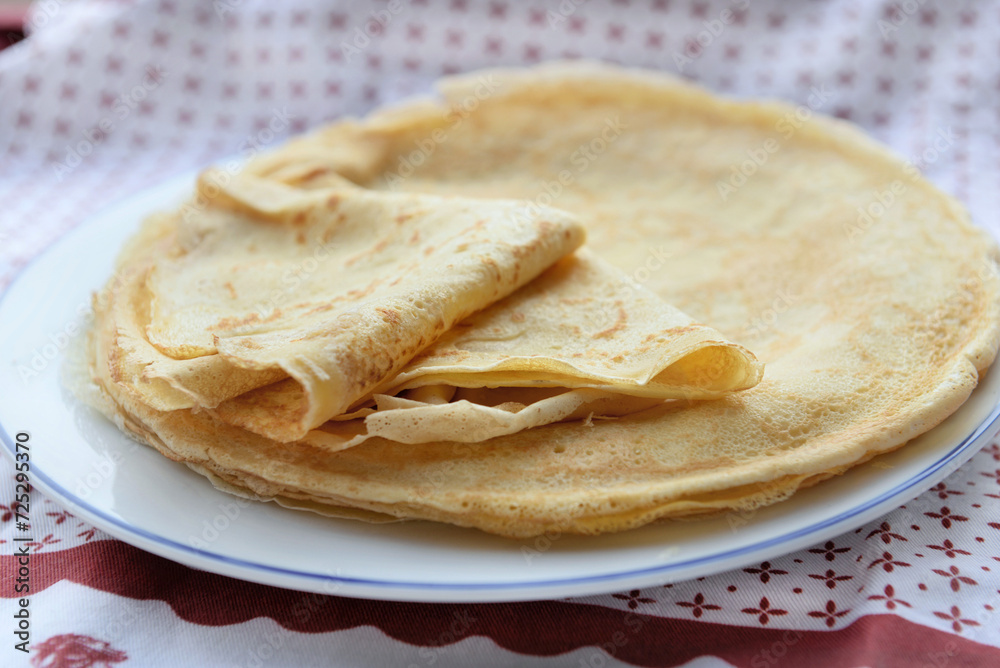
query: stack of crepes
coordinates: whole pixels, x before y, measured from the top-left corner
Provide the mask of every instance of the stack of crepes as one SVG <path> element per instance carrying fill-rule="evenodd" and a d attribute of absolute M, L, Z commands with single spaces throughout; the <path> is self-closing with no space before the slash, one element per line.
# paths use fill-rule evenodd
<path fill-rule="evenodd" d="M 727 101 L 663 75 L 574 62 L 445 80 L 440 101 L 421 100 L 327 127 L 258 158 L 240 175 L 203 173 L 197 196 L 178 212 L 149 220 L 122 252 L 116 276 L 99 296 L 89 361 L 104 409 L 122 428 L 236 493 L 368 519 L 427 518 L 512 536 L 618 531 L 663 518 L 765 505 L 901 445 L 942 421 L 965 400 L 995 356 L 1000 336 L 1000 290 L 996 244 L 970 225 L 964 210 L 908 166 L 846 124 L 816 117 L 782 133 L 795 110 L 781 104 Z M 736 183 L 731 175 L 759 146 L 779 146 L 752 176 Z M 416 169 L 399 167 L 429 136 L 437 143 Z M 551 209 L 537 204 L 552 182 L 560 184 Z M 490 97 L 474 97 L 482 75 L 496 84 Z M 892 206 L 874 206 L 887 188 L 898 194 Z"/>
<path fill-rule="evenodd" d="M 406 445 L 434 441 L 477 442 L 556 422 L 601 420 L 636 413 L 668 401 L 717 398 L 758 384 L 764 367 L 750 352 L 673 307 L 582 247 L 585 228 L 568 213 L 523 201 L 476 199 L 368 191 L 345 182 L 308 192 L 252 176 L 208 171 L 200 176 L 198 196 L 177 214 L 152 217 L 121 253 L 114 281 L 95 300 L 92 370 L 115 419 L 125 428 L 174 458 L 204 466 L 223 480 L 245 485 L 242 476 L 208 461 L 198 462 L 176 445 L 172 425 L 183 423 L 191 438 L 210 450 L 220 427 L 251 433 L 260 456 L 280 461 L 286 444 L 313 449 L 317 458 L 377 437 Z M 283 494 L 329 502 L 308 492 L 286 488 Z"/>

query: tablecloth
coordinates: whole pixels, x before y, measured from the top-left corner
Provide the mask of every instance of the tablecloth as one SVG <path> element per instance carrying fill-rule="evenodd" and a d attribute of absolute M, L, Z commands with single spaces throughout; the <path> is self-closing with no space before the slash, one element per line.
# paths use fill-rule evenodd
<path fill-rule="evenodd" d="M 28 37 L 0 52 L 0 287 L 62 234 L 111 202 L 179 173 L 237 153 L 250 158 L 261 148 L 339 117 L 429 90 L 439 76 L 497 64 L 527 65 L 548 59 L 588 57 L 674 72 L 727 96 L 779 98 L 854 122 L 921 168 L 929 178 L 965 202 L 977 223 L 1000 233 L 1000 2 L 704 0 L 531 1 L 399 0 L 372 3 L 234 0 L 43 0 L 34 4 L 26 19 Z M 114 539 L 35 492 L 31 522 L 30 593 L 19 593 L 14 467 L 7 457 L 0 463 L 0 664 L 44 666 L 614 666 L 1000 666 L 1000 445 L 994 442 L 937 486 L 880 519 L 800 552 L 698 580 L 572 599 L 500 604 L 393 603 L 302 593 L 239 581 L 178 565 Z M 30 596 L 30 653 L 18 650 L 19 597 Z"/>

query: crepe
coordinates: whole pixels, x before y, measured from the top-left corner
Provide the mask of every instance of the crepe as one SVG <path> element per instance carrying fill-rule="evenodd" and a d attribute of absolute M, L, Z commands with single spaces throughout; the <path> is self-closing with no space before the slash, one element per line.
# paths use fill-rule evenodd
<path fill-rule="evenodd" d="M 625 416 L 661 404 L 664 399 L 714 399 L 755 386 L 762 378 L 764 367 L 749 351 L 726 340 L 719 332 L 687 316 L 584 249 L 556 264 L 537 279 L 504 300 L 458 324 L 373 392 L 379 408 L 366 416 L 363 424 L 338 422 L 325 425 L 304 439 L 327 449 L 351 448 L 374 436 L 411 444 L 440 440 L 476 442 L 556 422 L 585 418 Z"/>
<path fill-rule="evenodd" d="M 108 395 L 118 395 L 116 419 L 170 456 L 199 465 L 224 481 L 264 498 L 289 498 L 410 518 L 432 519 L 520 538 L 550 532 L 595 533 L 623 530 L 663 518 L 761 506 L 902 445 L 942 421 L 964 401 L 995 357 L 1000 335 L 1000 285 L 996 244 L 971 225 L 963 208 L 894 156 L 846 124 L 817 116 L 801 122 L 787 104 L 727 101 L 663 75 L 587 63 L 491 72 L 498 90 L 463 117 L 459 105 L 474 89 L 474 77 L 445 80 L 440 103 L 418 102 L 324 128 L 251 163 L 250 174 L 308 192 L 348 180 L 365 189 L 490 199 L 511 198 L 556 206 L 577 216 L 588 229 L 589 247 L 664 300 L 755 352 L 767 365 L 766 377 L 754 388 L 715 400 L 666 402 L 620 419 L 560 422 L 470 444 L 445 441 L 413 445 L 376 438 L 336 453 L 306 442 L 281 444 L 191 410 L 153 411 L 106 378 Z M 444 137 L 420 166 L 402 170 L 415 142 L 434 136 Z M 764 150 L 767 164 L 740 173 L 741 166 Z"/>
<path fill-rule="evenodd" d="M 126 253 L 118 272 L 127 274 L 108 315 L 116 324 L 112 371 L 155 410 L 205 409 L 218 419 L 278 441 L 299 440 L 328 420 L 338 420 L 310 442 L 340 434 L 342 448 L 356 445 L 372 434 L 415 444 L 444 437 L 473 442 L 561 420 L 635 413 L 664 399 L 712 398 L 757 384 L 763 368 L 751 354 L 673 308 L 591 254 L 570 257 L 546 273 L 546 277 L 493 308 L 449 330 L 459 318 L 496 301 L 579 244 L 583 231 L 568 214 L 505 200 L 485 201 L 367 192 L 343 181 L 321 190 L 304 191 L 253 177 L 229 178 L 221 188 L 222 175 L 209 170 L 198 179 L 204 210 L 155 220 Z M 386 396 L 430 385 L 450 389 L 501 387 L 562 388 L 530 405 L 481 397 L 437 406 Z M 351 419 L 371 414 L 366 436 Z M 420 359 L 396 374 L 422 348 Z M 379 410 L 363 407 L 374 395 Z"/>
<path fill-rule="evenodd" d="M 356 189 L 327 189 L 306 193 L 251 178 L 234 179 L 226 189 L 227 199 L 206 208 L 200 215 L 156 222 L 167 229 L 149 252 L 131 251 L 120 271 L 130 275 L 111 316 L 121 325 L 115 350 L 126 350 L 137 379 L 128 385 L 155 409 L 208 408 L 224 420 L 280 441 L 296 440 L 325 421 L 342 414 L 458 321 L 515 290 L 583 242 L 583 228 L 569 216 L 551 208 L 527 216 L 518 202 L 487 202 L 404 194 L 376 194 Z M 290 216 L 255 209 L 250 205 L 262 195 L 285 205 Z"/>
<path fill-rule="evenodd" d="M 346 183 L 308 192 L 253 177 L 231 178 L 220 188 L 221 175 L 208 171 L 198 180 L 203 210 L 153 219 L 125 251 L 102 318 L 113 321 L 98 364 L 108 364 L 109 378 L 154 410 L 204 409 L 220 420 L 281 442 L 305 439 L 329 449 L 352 447 L 375 435 L 410 444 L 442 439 L 474 442 L 562 420 L 626 415 L 670 399 L 712 398 L 753 386 L 761 379 L 762 366 L 750 353 L 666 304 L 590 253 L 566 257 L 540 279 L 463 323 L 455 320 L 498 299 L 579 244 L 583 230 L 566 214 L 508 201 L 469 200 L 368 192 Z M 527 387 L 510 400 L 501 399 L 515 387 Z M 421 349 L 418 359 L 396 372 Z M 337 422 L 310 433 L 329 419 Z"/>

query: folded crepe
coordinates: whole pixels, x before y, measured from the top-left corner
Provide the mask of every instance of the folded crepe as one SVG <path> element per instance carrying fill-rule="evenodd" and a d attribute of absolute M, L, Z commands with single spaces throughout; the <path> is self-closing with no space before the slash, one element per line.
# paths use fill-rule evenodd
<path fill-rule="evenodd" d="M 197 214 L 153 221 L 147 246 L 132 244 L 119 273 L 128 275 L 111 310 L 118 327 L 116 347 L 135 370 L 128 385 L 157 410 L 215 409 L 222 418 L 281 441 L 295 440 L 325 421 L 342 414 L 457 322 L 514 291 L 583 242 L 583 229 L 572 217 L 551 208 L 526 213 L 521 203 L 374 193 L 358 189 L 326 190 L 299 196 L 289 217 L 265 215 L 231 206 L 233 202 L 250 202 L 268 192 L 280 199 L 283 188 L 236 178 L 227 188 L 228 199 Z"/>
<path fill-rule="evenodd" d="M 219 420 L 282 443 L 303 439 L 329 450 L 348 448 L 376 435 L 410 444 L 435 440 L 478 441 L 568 419 L 617 416 L 637 412 L 668 399 L 714 398 L 755 385 L 763 367 L 750 353 L 688 317 L 587 252 L 565 256 L 582 241 L 582 228 L 566 213 L 510 201 L 456 199 L 369 192 L 347 183 L 307 192 L 252 177 L 238 177 L 219 187 L 220 174 L 208 172 L 198 181 L 203 209 L 153 218 L 125 251 L 108 305 L 98 313 L 108 323 L 97 364 L 109 363 L 108 377 L 155 411 L 205 410 Z M 561 257 L 540 279 L 503 298 Z"/>
<path fill-rule="evenodd" d="M 560 261 L 537 279 L 500 302 L 458 324 L 374 392 L 378 410 L 366 414 L 363 426 L 356 422 L 330 422 L 305 438 L 330 450 L 354 446 L 373 436 L 409 444 L 442 440 L 475 442 L 565 420 L 623 416 L 660 404 L 666 399 L 713 399 L 754 386 L 760 381 L 764 367 L 749 351 L 669 305 L 618 270 L 584 249 Z"/>

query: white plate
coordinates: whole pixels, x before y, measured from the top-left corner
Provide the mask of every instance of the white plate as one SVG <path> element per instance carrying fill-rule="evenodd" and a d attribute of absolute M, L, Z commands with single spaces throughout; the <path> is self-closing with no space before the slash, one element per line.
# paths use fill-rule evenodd
<path fill-rule="evenodd" d="M 282 509 L 273 504 L 249 503 L 216 491 L 204 478 L 123 436 L 110 422 L 75 400 L 60 384 L 60 368 L 67 343 L 86 321 L 90 294 L 106 282 L 119 247 L 148 213 L 177 206 L 192 188 L 193 177 L 187 175 L 124 201 L 68 234 L 22 272 L 0 303 L 0 436 L 9 455 L 14 449 L 13 435 L 23 430 L 30 433 L 32 482 L 47 495 L 106 532 L 143 549 L 193 567 L 251 581 L 302 590 L 379 599 L 452 602 L 526 600 L 582 595 L 642 587 L 722 572 L 794 551 L 850 530 L 914 498 L 966 461 L 998 431 L 1000 373 L 990 373 L 958 412 L 940 426 L 902 449 L 749 516 L 735 514 L 694 522 L 665 523 L 615 535 L 596 537 L 553 536 L 515 542 L 470 530 L 424 522 L 372 525 Z M 37 370 L 37 376 L 23 378 L 26 369 Z"/>

